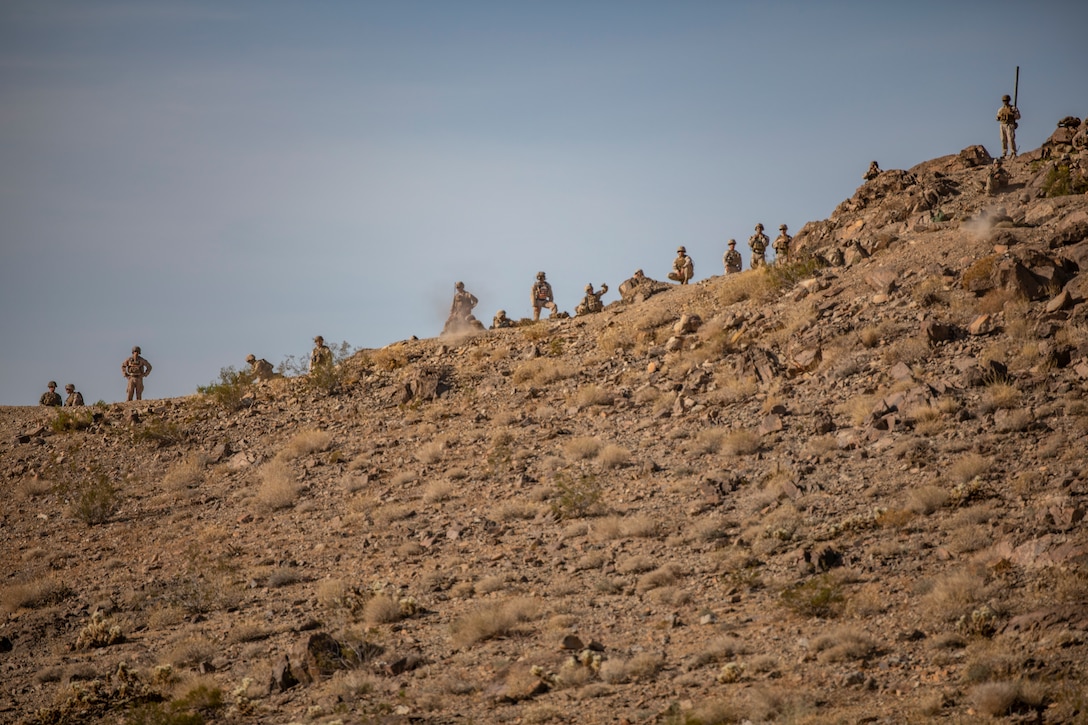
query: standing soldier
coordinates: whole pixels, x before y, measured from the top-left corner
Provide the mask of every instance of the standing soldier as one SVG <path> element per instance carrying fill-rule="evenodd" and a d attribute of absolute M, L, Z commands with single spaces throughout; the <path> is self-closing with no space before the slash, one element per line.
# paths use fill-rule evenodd
<path fill-rule="evenodd" d="M 251 367 L 251 373 L 260 381 L 266 381 L 272 379 L 274 376 L 273 366 L 265 359 L 257 359 L 254 354 L 250 354 L 246 357 L 246 361 Z"/>
<path fill-rule="evenodd" d="M 686 253 L 686 249 L 683 245 L 677 248 L 677 256 L 674 260 L 672 267 L 672 271 L 667 275 L 669 279 L 679 282 L 682 285 L 686 285 L 693 276 L 693 264 L 692 260 Z"/>
<path fill-rule="evenodd" d="M 736 239 L 729 239 L 728 244 L 729 250 L 723 255 L 723 262 L 725 269 L 727 275 L 741 272 L 742 268 L 742 258 L 740 253 L 736 251 Z"/>
<path fill-rule="evenodd" d="M 753 268 L 766 266 L 765 253 L 767 247 L 769 243 L 769 239 L 763 232 L 764 228 L 762 223 L 757 223 L 754 229 L 755 233 L 749 238 L 748 243 L 752 252 L 750 266 Z"/>
<path fill-rule="evenodd" d="M 557 305 L 554 302 L 553 291 L 551 285 L 546 280 L 545 272 L 542 271 L 537 273 L 536 280 L 531 289 L 531 300 L 533 308 L 533 320 L 538 321 L 542 307 L 550 310 L 550 318 L 554 317 L 558 311 Z"/>
<path fill-rule="evenodd" d="M 1002 105 L 997 114 L 996 119 L 999 123 L 1003 159 L 1011 151 L 1011 157 L 1016 157 L 1017 153 L 1015 138 L 1015 131 L 1017 127 L 1017 122 L 1021 117 L 1019 110 L 1011 104 L 1011 98 L 1007 94 L 1002 97 Z"/>
<path fill-rule="evenodd" d="M 600 290 L 595 292 L 592 283 L 586 285 L 585 290 L 586 293 L 582 301 L 575 309 L 576 315 L 582 315 L 596 313 L 603 311 L 604 307 L 600 299 L 609 289 L 606 283 L 602 283 Z"/>
<path fill-rule="evenodd" d="M 776 263 L 789 263 L 790 247 L 793 238 L 787 232 L 788 228 L 786 224 L 780 224 L 780 234 L 775 240 L 773 245 L 776 255 Z"/>
<path fill-rule="evenodd" d="M 47 385 L 48 390 L 40 396 L 39 405 L 53 407 L 62 405 L 62 400 L 60 395 L 55 392 L 57 385 L 56 381 L 49 381 Z"/>
<path fill-rule="evenodd" d="M 75 390 L 74 384 L 70 383 L 65 386 L 65 388 L 67 395 L 64 405 L 68 407 L 79 406 L 84 406 L 84 401 L 81 393 Z"/>
<path fill-rule="evenodd" d="M 472 311 L 478 303 L 478 299 L 466 290 L 463 282 L 458 281 L 455 285 L 455 293 L 448 318 L 443 329 L 443 333 L 456 332 L 470 325 L 475 319 L 472 315 Z"/>
<path fill-rule="evenodd" d="M 310 360 L 309 371 L 312 372 L 319 368 L 324 367 L 331 366 L 333 361 L 333 357 L 331 349 L 325 345 L 323 336 L 319 335 L 314 338 L 315 346 L 311 353 Z"/>
<path fill-rule="evenodd" d="M 152 369 L 151 364 L 145 359 L 141 357 L 141 350 L 140 346 L 134 346 L 130 357 L 125 359 L 121 366 L 122 372 L 127 381 L 127 400 L 131 401 L 135 395 L 135 400 L 142 400 L 142 394 L 144 387 L 143 379 L 149 375 Z"/>

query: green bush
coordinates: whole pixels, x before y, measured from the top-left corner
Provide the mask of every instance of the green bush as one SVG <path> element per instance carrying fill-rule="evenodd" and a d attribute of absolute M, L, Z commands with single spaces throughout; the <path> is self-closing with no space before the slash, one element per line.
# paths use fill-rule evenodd
<path fill-rule="evenodd" d="M 205 386 L 198 386 L 197 392 L 208 397 L 218 405 L 228 411 L 234 411 L 243 407 L 243 400 L 250 389 L 255 379 L 255 375 L 250 371 L 239 371 L 232 367 L 225 367 L 220 370 L 218 382 L 214 381 Z"/>
<path fill-rule="evenodd" d="M 90 480 L 76 486 L 72 503 L 72 511 L 76 518 L 88 525 L 97 525 L 107 522 L 120 507 L 120 497 L 117 489 L 104 472 L 93 472 Z"/>
<path fill-rule="evenodd" d="M 1085 193 L 1088 189 L 1088 177 L 1081 175 L 1074 176 L 1068 164 L 1059 164 L 1049 171 L 1042 187 L 1046 197 L 1053 197 Z"/>
<path fill-rule="evenodd" d="M 169 423 L 159 418 L 153 418 L 135 430 L 133 435 L 136 441 L 154 443 L 161 447 L 177 444 L 185 441 L 185 435 L 181 428 L 175 423 Z"/>
<path fill-rule="evenodd" d="M 84 408 L 80 408 L 75 410 L 71 409 L 62 408 L 57 411 L 56 416 L 51 423 L 51 429 L 56 433 L 61 433 L 71 431 L 85 430 L 90 427 L 94 422 L 94 413 Z"/>
<path fill-rule="evenodd" d="M 579 518 L 591 514 L 600 502 L 602 495 L 602 487 L 593 474 L 581 474 L 577 480 L 572 480 L 562 473 L 558 473 L 555 478 L 557 493 L 551 504 L 551 510 L 556 517 L 562 519 Z"/>
<path fill-rule="evenodd" d="M 829 575 L 823 575 L 809 580 L 801 584 L 788 588 L 781 593 L 781 600 L 785 606 L 800 615 L 817 618 L 833 618 L 840 613 L 845 602 L 845 597 L 840 583 L 834 578 Z"/>

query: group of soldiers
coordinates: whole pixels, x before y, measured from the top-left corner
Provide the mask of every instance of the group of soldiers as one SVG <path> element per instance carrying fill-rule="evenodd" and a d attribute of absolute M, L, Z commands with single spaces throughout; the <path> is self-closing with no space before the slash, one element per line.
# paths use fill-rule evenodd
<path fill-rule="evenodd" d="M 83 406 L 84 402 L 82 395 L 76 391 L 74 384 L 70 383 L 65 386 L 67 397 L 62 400 L 61 396 L 56 392 L 57 384 L 55 381 L 49 381 L 47 386 L 48 390 L 40 397 L 39 404 L 43 406 L 58 407 L 62 405 L 66 407 Z"/>
<path fill-rule="evenodd" d="M 130 355 L 121 364 L 121 371 L 126 380 L 127 400 L 141 400 L 144 387 L 143 379 L 149 375 L 152 369 L 151 364 L 141 356 L 141 346 L 134 346 Z M 76 390 L 75 385 L 70 383 L 65 386 L 67 397 L 62 400 L 60 395 L 56 392 L 57 382 L 49 381 L 46 392 L 42 394 L 39 400 L 39 405 L 52 407 L 59 406 L 72 407 L 85 405 L 82 394 Z"/>

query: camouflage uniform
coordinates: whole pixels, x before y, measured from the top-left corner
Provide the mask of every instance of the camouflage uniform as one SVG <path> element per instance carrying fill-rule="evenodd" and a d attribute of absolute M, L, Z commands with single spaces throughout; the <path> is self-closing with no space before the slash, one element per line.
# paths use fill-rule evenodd
<path fill-rule="evenodd" d="M 681 246 L 677 250 L 677 256 L 674 260 L 671 272 L 666 276 L 670 279 L 678 282 L 682 285 L 686 285 L 693 276 L 693 263 L 690 257 L 686 255 L 686 251 L 685 247 Z"/>
<path fill-rule="evenodd" d="M 333 357 L 331 349 L 324 344 L 323 336 L 314 337 L 315 346 L 311 352 L 309 368 L 311 372 L 320 367 L 329 366 L 333 364 Z"/>
<path fill-rule="evenodd" d="M 742 271 L 742 258 L 740 253 L 735 250 L 736 242 L 733 238 L 728 241 L 729 250 L 723 255 L 723 262 L 726 274 L 734 274 Z"/>
<path fill-rule="evenodd" d="M 62 400 L 59 394 L 54 391 L 57 386 L 55 381 L 50 381 L 47 386 L 48 390 L 40 396 L 39 405 L 53 407 L 62 405 Z"/>
<path fill-rule="evenodd" d="M 776 255 L 776 263 L 789 263 L 790 249 L 792 238 L 788 233 L 786 223 L 780 226 L 780 234 L 775 240 L 773 245 Z"/>
<path fill-rule="evenodd" d="M 536 281 L 531 288 L 531 301 L 533 309 L 533 317 L 534 321 L 539 320 L 540 312 L 543 307 L 549 309 L 552 317 L 556 315 L 558 311 L 557 305 L 554 302 L 553 291 L 551 285 L 546 281 L 544 272 L 538 272 Z"/>
<path fill-rule="evenodd" d="M 755 233 L 749 238 L 748 243 L 752 252 L 750 266 L 753 268 L 766 266 L 765 252 L 770 240 L 763 232 L 763 226 L 760 222 L 755 227 Z"/>
<path fill-rule="evenodd" d="M 83 406 L 84 402 L 82 395 L 75 390 L 74 384 L 66 384 L 66 390 L 67 396 L 64 405 L 68 407 Z"/>
<path fill-rule="evenodd" d="M 576 315 L 582 315 L 601 312 L 605 308 L 600 298 L 609 291 L 608 285 L 602 282 L 600 291 L 594 291 L 592 284 L 588 284 L 585 288 L 586 294 L 575 310 Z"/>
<path fill-rule="evenodd" d="M 255 376 L 257 380 L 264 381 L 272 379 L 274 376 L 273 366 L 265 359 L 257 359 L 253 354 L 247 356 L 246 361 L 251 367 L 251 373 Z"/>
<path fill-rule="evenodd" d="M 152 369 L 150 363 L 140 356 L 142 350 L 138 345 L 132 348 L 132 355 L 121 364 L 122 373 L 127 380 L 127 400 L 142 400 L 142 393 L 144 388 L 143 379 L 149 375 Z"/>
<path fill-rule="evenodd" d="M 455 295 L 452 302 L 450 312 L 443 329 L 443 333 L 452 332 L 471 326 L 475 319 L 472 314 L 472 310 L 478 303 L 478 299 L 473 295 L 465 290 L 463 282 L 457 282 L 455 286 Z"/>
<path fill-rule="evenodd" d="M 881 173 L 881 169 L 879 167 L 878 162 L 874 160 L 871 162 L 869 167 L 863 178 L 867 181 L 871 180 L 875 178 Z"/>
<path fill-rule="evenodd" d="M 1011 157 L 1015 157 L 1017 153 L 1015 138 L 1015 131 L 1017 127 L 1017 122 L 1021 117 L 1019 110 L 1010 104 L 1010 96 L 1006 95 L 1002 98 L 1003 104 L 997 114 L 996 119 L 999 123 L 1002 152 L 1002 157 L 1008 156 L 1011 149 Z"/>
<path fill-rule="evenodd" d="M 494 317 L 491 329 L 498 329 L 514 327 L 515 326 L 515 322 L 507 317 L 505 310 L 499 310 Z"/>
<path fill-rule="evenodd" d="M 991 167 L 988 172 L 985 184 L 985 193 L 988 195 L 994 195 L 1003 189 L 1008 185 L 1010 178 L 1009 173 L 1003 167 L 1000 159 L 994 159 Z"/>

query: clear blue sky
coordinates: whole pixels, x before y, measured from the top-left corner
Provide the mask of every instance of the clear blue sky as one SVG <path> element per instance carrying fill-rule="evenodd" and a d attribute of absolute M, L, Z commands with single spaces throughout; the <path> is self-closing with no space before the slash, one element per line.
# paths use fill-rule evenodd
<path fill-rule="evenodd" d="M 439 334 L 458 279 L 480 298 L 478 316 L 487 322 L 499 307 L 514 318 L 529 315 L 528 291 L 537 270 L 547 270 L 561 308 L 572 312 L 586 283 L 617 285 L 638 267 L 663 280 L 679 243 L 688 246 L 698 278 L 720 273 L 727 238 L 744 242 L 758 220 L 770 229 L 824 218 L 857 188 L 870 159 L 900 169 L 977 143 L 999 149 L 995 113 L 1020 64 L 1021 149 L 1036 148 L 1064 115 L 1088 115 L 1088 2 L 866 2 L 412 1 L 369 2 L 4 0 L 0 8 L 0 404 L 35 404 L 49 379 L 76 383 L 88 401 L 124 399 L 120 363 L 136 343 L 155 367 L 145 393 L 148 398 L 190 394 L 251 352 L 276 364 L 288 355 L 307 356 L 314 334 L 364 348 Z"/>

